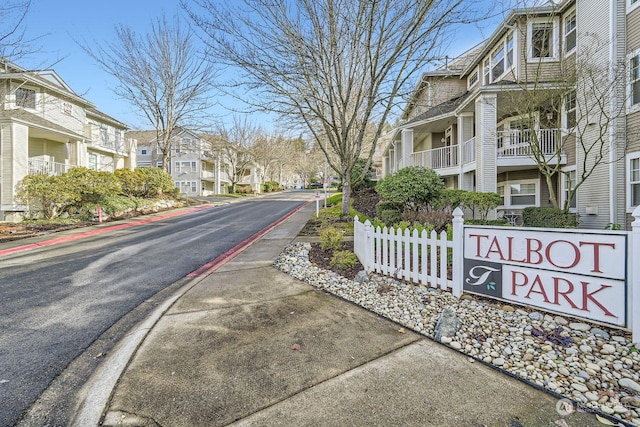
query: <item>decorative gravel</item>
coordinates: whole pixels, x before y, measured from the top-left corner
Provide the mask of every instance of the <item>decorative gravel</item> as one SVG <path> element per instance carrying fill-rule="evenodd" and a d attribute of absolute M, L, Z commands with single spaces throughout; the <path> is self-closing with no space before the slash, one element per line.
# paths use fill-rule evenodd
<path fill-rule="evenodd" d="M 496 366 L 514 375 L 571 399 L 583 410 L 597 410 L 631 424 L 640 425 L 640 353 L 630 340 L 630 335 L 620 331 L 557 316 L 522 309 L 465 295 L 459 300 L 447 291 L 404 282 L 391 278 L 362 272 L 352 281 L 333 272 L 319 268 L 308 261 L 309 243 L 301 242 L 289 245 L 274 262 L 275 267 L 297 279 L 350 301 L 428 337 L 436 338 L 436 325 L 442 314 L 453 316 L 456 328 L 449 330 L 438 328 L 438 341 L 474 358 Z"/>

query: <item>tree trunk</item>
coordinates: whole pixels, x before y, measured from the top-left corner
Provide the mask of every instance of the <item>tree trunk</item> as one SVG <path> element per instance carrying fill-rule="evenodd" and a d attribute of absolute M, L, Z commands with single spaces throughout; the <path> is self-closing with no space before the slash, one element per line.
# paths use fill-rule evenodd
<path fill-rule="evenodd" d="M 552 176 L 545 173 L 545 177 L 549 192 L 550 200 L 551 202 L 553 207 L 557 209 L 559 208 L 556 191 L 554 185 L 553 187 Z"/>
<path fill-rule="evenodd" d="M 349 177 L 349 174 L 345 174 L 343 178 L 342 187 L 342 197 L 341 216 L 349 216 L 350 212 L 351 185 Z"/>

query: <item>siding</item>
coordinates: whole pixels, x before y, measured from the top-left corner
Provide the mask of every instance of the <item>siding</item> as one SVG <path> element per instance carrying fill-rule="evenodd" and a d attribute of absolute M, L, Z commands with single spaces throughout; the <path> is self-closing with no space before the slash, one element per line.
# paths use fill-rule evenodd
<path fill-rule="evenodd" d="M 633 152 L 640 151 L 640 111 L 628 115 L 626 119 L 627 131 L 627 152 Z"/>
<path fill-rule="evenodd" d="M 580 214 L 582 227 L 600 229 L 610 222 L 611 195 L 610 190 L 610 170 L 608 164 L 599 164 L 593 173 L 581 186 L 578 190 L 577 203 L 578 213 Z M 589 61 L 600 66 L 606 66 L 610 61 L 608 49 L 600 49 L 595 52 L 589 48 L 592 43 L 594 37 L 602 43 L 610 39 L 609 17 L 610 13 L 609 2 L 596 2 L 588 0 L 579 0 L 577 10 L 577 23 L 580 34 L 591 33 L 593 37 L 578 37 L 577 42 L 577 54 L 581 55 L 582 50 L 588 49 L 590 56 Z M 584 161 L 589 169 L 593 164 L 593 156 L 586 156 L 581 150 L 577 150 L 576 161 L 578 167 L 577 176 L 582 175 L 581 166 Z M 584 131 L 583 139 L 587 142 L 595 140 L 598 126 L 588 126 Z M 586 215 L 586 206 L 597 208 L 597 215 Z M 578 90 L 578 99 L 585 99 L 585 94 Z"/>
<path fill-rule="evenodd" d="M 639 48 L 640 48 L 640 8 L 637 8 L 630 13 L 626 15 L 626 24 L 627 32 L 626 39 L 627 51 L 628 53 Z"/>

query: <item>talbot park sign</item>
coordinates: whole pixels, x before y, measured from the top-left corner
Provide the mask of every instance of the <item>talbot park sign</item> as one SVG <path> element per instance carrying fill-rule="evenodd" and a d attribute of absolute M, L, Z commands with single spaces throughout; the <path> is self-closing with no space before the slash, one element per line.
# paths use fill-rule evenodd
<path fill-rule="evenodd" d="M 623 327 L 627 326 L 626 300 L 627 272 L 627 235 L 602 233 L 586 231 L 546 230 L 541 231 L 508 227 L 498 228 L 464 226 L 464 291 L 471 292 L 520 304 L 534 306 L 542 309 Z"/>

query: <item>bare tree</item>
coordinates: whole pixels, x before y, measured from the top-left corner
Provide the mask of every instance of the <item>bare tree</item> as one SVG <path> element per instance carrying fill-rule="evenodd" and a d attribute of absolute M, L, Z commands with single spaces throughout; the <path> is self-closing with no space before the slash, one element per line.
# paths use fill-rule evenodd
<path fill-rule="evenodd" d="M 580 34 L 582 42 L 575 55 L 561 58 L 555 65 L 551 75 L 549 65 L 544 60 L 546 53 L 540 52 L 540 60 L 532 62 L 524 61 L 524 68 L 519 79 L 515 77 L 502 85 L 508 95 L 508 101 L 515 116 L 519 116 L 518 129 L 510 133 L 509 141 L 499 138 L 500 143 L 513 145 L 515 150 L 519 150 L 518 146 L 525 147 L 524 153 L 534 160 L 549 189 L 549 198 L 553 206 L 568 211 L 577 191 L 599 167 L 618 161 L 625 155 L 626 137 L 617 122 L 626 115 L 626 101 L 625 86 L 627 71 L 624 63 L 612 63 L 601 59 L 609 44 L 601 40 L 594 34 Z M 572 184 L 566 187 L 567 194 L 562 207 L 559 202 L 554 179 L 562 175 Z M 562 161 L 567 152 L 575 152 L 576 172 L 566 170 Z M 543 32 L 541 45 L 546 45 Z"/>
<path fill-rule="evenodd" d="M 119 96 L 132 103 L 154 128 L 157 134 L 158 148 L 162 155 L 163 170 L 168 171 L 174 131 L 181 127 L 197 130 L 204 118 L 207 110 L 211 105 L 209 95 L 216 77 L 214 65 L 205 59 L 204 53 L 197 51 L 195 35 L 177 16 L 170 22 L 164 16 L 153 21 L 150 33 L 141 36 L 128 26 L 118 25 L 115 29 L 115 41 L 103 45 L 95 49 L 84 44 L 83 49 L 108 73 L 115 77 L 119 83 L 114 92 Z"/>
<path fill-rule="evenodd" d="M 225 165 L 231 186 L 230 193 L 236 192 L 236 186 L 244 180 L 244 178 L 250 174 L 251 168 L 255 166 L 252 151 L 260 135 L 259 130 L 256 125 L 248 121 L 246 117 L 242 119 L 234 115 L 232 124 L 228 126 L 224 124 L 219 125 L 215 136 L 208 138 L 211 145 L 212 151 L 219 152 L 223 165 Z"/>
<path fill-rule="evenodd" d="M 182 5 L 205 34 L 203 38 L 210 48 L 212 56 L 243 71 L 237 82 L 260 96 L 246 100 L 250 104 L 279 114 L 289 122 L 302 123 L 326 156 L 329 164 L 343 179 L 342 214 L 349 215 L 351 171 L 360 156 L 371 162 L 377 140 L 399 97 L 411 90 L 414 76 L 440 55 L 440 49 L 447 47 L 442 37 L 452 25 L 478 18 L 482 14 L 472 8 L 477 2 L 470 0 L 432 1 L 398 0 L 357 1 L 351 0 L 298 0 L 287 2 L 276 2 L 269 0 L 245 0 L 241 2 L 218 2 L 211 0 L 196 0 L 188 3 L 183 0 Z M 367 151 L 363 146 L 368 124 L 374 125 L 373 142 Z M 197 11 L 192 3 L 201 6 Z"/>
<path fill-rule="evenodd" d="M 25 32 L 26 28 L 23 24 L 31 5 L 31 0 L 3 0 L 0 4 L 0 57 L 13 61 L 32 52 L 32 42 L 36 39 L 27 39 Z"/>
<path fill-rule="evenodd" d="M 263 182 L 269 179 L 273 180 L 273 174 L 277 165 L 281 165 L 288 161 L 288 157 L 291 153 L 291 140 L 282 135 L 277 133 L 267 134 L 261 131 L 251 149 L 251 153 L 260 176 L 260 181 Z"/>

